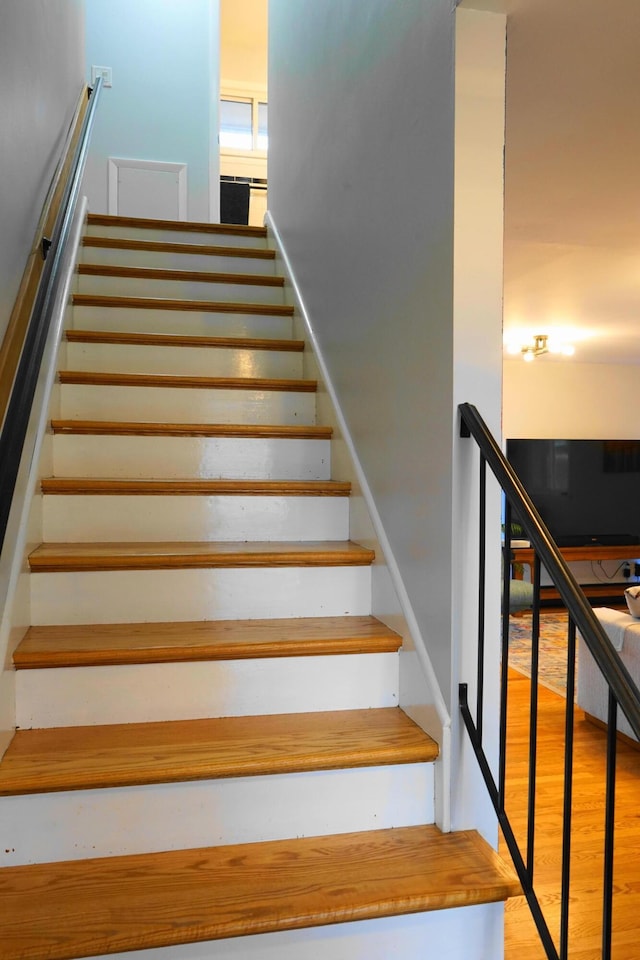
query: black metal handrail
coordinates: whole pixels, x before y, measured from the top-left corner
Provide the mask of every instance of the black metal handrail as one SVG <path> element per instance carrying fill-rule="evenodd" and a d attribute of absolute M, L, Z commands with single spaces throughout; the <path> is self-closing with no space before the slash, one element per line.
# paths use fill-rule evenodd
<path fill-rule="evenodd" d="M 42 252 L 45 260 L 14 381 L 0 437 L 0 552 L 4 542 L 34 396 L 60 281 L 60 266 L 69 237 L 77 203 L 99 96 L 103 81 L 98 77 L 92 89 L 88 87 L 89 103 L 83 121 L 51 237 L 42 239 Z"/>
<path fill-rule="evenodd" d="M 609 688 L 605 806 L 602 959 L 610 960 L 612 933 L 613 860 L 617 710 L 620 705 L 635 735 L 640 739 L 640 692 L 611 643 L 522 484 L 475 407 L 467 403 L 460 405 L 461 437 L 474 437 L 480 453 L 480 495 L 478 661 L 476 684 L 476 718 L 472 716 L 468 701 L 468 685 L 462 682 L 458 688 L 461 713 L 547 956 L 551 960 L 566 960 L 568 953 L 571 822 L 576 636 L 578 630 Z M 561 891 L 559 948 L 555 945 L 533 886 L 536 801 L 535 791 L 537 768 L 536 748 L 538 655 L 540 608 L 540 567 L 545 568 L 568 613 L 568 633 Z M 509 640 L 509 600 L 512 511 L 534 549 L 528 806 L 526 855 L 522 854 L 505 810 L 507 687 Z M 501 683 L 498 776 L 496 783 L 483 747 L 484 638 L 486 471 L 488 465 L 505 496 L 505 524 L 502 592 Z"/>

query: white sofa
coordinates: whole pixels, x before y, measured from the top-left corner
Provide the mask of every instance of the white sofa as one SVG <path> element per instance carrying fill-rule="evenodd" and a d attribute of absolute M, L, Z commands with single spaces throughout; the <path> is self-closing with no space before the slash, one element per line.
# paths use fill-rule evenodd
<path fill-rule="evenodd" d="M 636 683 L 640 685 L 640 620 L 620 611 L 612 611 L 607 608 L 597 608 L 593 611 L 599 619 L 615 647 L 627 669 Z M 577 705 L 588 714 L 606 723 L 608 714 L 608 687 L 594 661 L 582 637 L 578 634 L 578 666 Z M 633 739 L 637 740 L 622 711 L 618 709 L 617 729 Z"/>

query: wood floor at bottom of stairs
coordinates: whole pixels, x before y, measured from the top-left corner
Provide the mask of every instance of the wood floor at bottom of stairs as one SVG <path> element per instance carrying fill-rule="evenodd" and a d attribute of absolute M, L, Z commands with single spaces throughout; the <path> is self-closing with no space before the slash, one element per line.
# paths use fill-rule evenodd
<path fill-rule="evenodd" d="M 329 836 L 8 868 L 0 870 L 0 922 L 3 960 L 56 960 L 204 941 L 500 901 L 521 893 L 514 873 L 474 831 L 443 834 L 433 825 Z"/>

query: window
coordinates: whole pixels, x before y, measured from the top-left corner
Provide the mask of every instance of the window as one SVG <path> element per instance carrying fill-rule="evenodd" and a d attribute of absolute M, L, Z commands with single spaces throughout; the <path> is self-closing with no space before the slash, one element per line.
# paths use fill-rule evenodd
<path fill-rule="evenodd" d="M 252 101 L 229 100 L 223 99 L 220 105 L 220 146 L 244 150 L 253 150 L 252 121 Z"/>
<path fill-rule="evenodd" d="M 258 123 L 257 146 L 259 150 L 267 150 L 268 144 L 268 126 L 267 121 L 268 105 L 264 102 L 258 102 L 258 109 L 257 111 Z"/>
<path fill-rule="evenodd" d="M 220 103 L 220 129 L 219 142 L 221 148 L 243 151 L 266 151 L 268 144 L 268 128 L 267 121 L 268 105 L 257 98 L 247 98 L 223 96 Z"/>

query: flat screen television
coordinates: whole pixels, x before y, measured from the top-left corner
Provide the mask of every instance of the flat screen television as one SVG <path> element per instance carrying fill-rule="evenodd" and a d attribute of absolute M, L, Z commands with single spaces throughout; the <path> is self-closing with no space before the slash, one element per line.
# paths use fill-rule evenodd
<path fill-rule="evenodd" d="M 640 440 L 509 439 L 506 445 L 506 454 L 558 546 L 640 544 Z"/>

